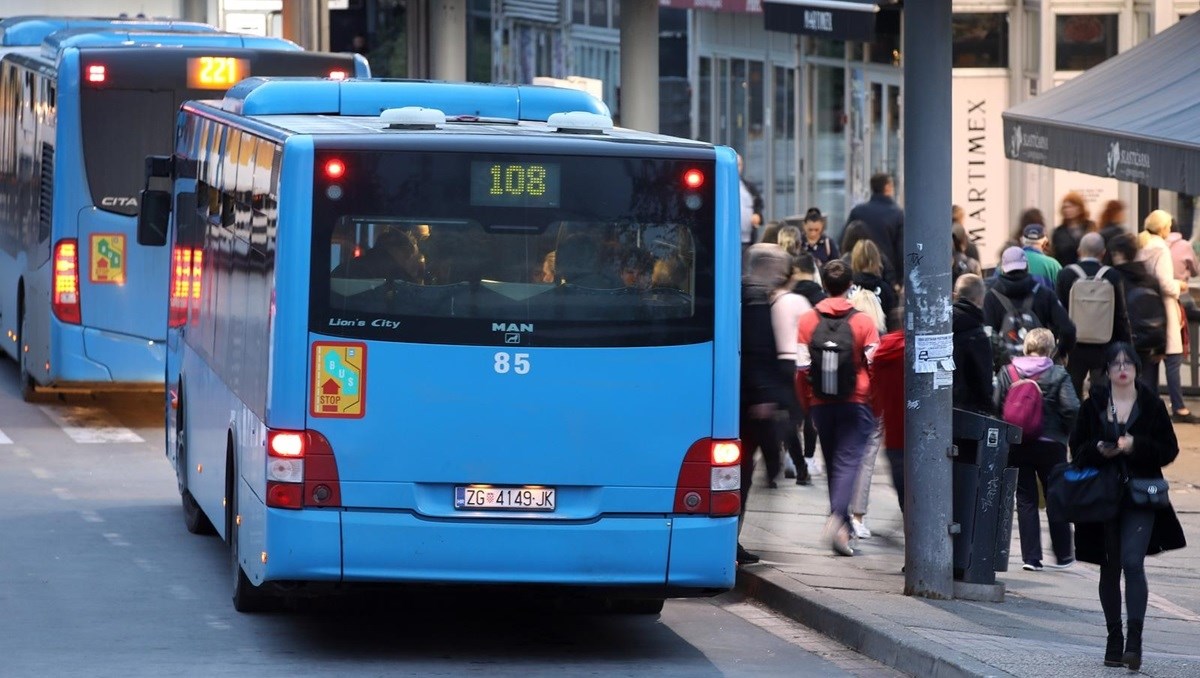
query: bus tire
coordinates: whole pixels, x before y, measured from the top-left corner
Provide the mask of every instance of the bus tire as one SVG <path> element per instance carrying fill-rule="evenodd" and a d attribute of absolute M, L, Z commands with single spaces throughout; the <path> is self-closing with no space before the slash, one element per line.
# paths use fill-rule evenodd
<path fill-rule="evenodd" d="M 638 598 L 636 599 L 621 599 L 613 601 L 612 606 L 613 611 L 620 614 L 647 615 L 659 615 L 662 611 L 666 600 L 662 598 Z"/>
<path fill-rule="evenodd" d="M 18 344 L 17 344 L 20 392 L 24 402 L 35 402 L 37 395 L 33 379 L 27 365 L 27 353 L 24 342 L 27 336 L 25 315 L 22 309 L 19 319 Z"/>
<path fill-rule="evenodd" d="M 176 450 L 177 479 L 181 495 L 181 501 L 185 525 L 188 532 L 198 535 L 212 535 L 217 533 L 214 526 L 187 488 L 187 453 L 183 401 L 181 396 L 177 415 Z"/>
<path fill-rule="evenodd" d="M 232 448 L 227 457 L 227 504 L 229 508 L 227 515 L 227 536 L 231 558 L 231 570 L 233 587 L 232 600 L 235 610 L 241 613 L 254 613 L 270 611 L 274 607 L 275 599 L 261 587 L 256 586 L 249 580 L 241 566 L 240 560 L 238 515 L 237 482 L 238 477 L 233 462 Z"/>

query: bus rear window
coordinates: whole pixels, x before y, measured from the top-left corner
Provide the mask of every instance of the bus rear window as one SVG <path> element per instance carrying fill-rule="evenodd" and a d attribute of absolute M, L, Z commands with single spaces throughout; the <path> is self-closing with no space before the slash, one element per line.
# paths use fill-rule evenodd
<path fill-rule="evenodd" d="M 483 157 L 457 153 L 338 154 L 347 181 L 340 183 L 319 175 L 316 197 L 312 330 L 337 335 L 411 342 L 487 345 L 509 343 L 550 346 L 663 345 L 704 341 L 712 338 L 713 207 L 711 186 L 694 192 L 682 183 L 682 174 L 701 165 L 710 174 L 712 165 L 686 161 L 575 157 Z"/>
<path fill-rule="evenodd" d="M 132 216 L 138 213 L 138 196 L 144 182 L 146 155 L 166 155 L 172 152 L 175 112 L 185 96 L 170 90 L 85 89 L 81 90 L 82 100 L 82 130 L 86 174 L 93 203 L 98 209 Z"/>

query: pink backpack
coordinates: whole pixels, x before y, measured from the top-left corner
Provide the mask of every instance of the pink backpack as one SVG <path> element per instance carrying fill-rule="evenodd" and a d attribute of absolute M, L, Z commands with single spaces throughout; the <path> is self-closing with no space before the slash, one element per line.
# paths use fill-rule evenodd
<path fill-rule="evenodd" d="M 1003 421 L 1022 428 L 1022 443 L 1029 443 L 1037 440 L 1043 432 L 1043 394 L 1038 382 L 1032 378 L 1021 378 L 1018 373 L 1016 367 L 1011 364 L 1007 366 L 1012 383 L 1005 397 L 1002 413 Z"/>

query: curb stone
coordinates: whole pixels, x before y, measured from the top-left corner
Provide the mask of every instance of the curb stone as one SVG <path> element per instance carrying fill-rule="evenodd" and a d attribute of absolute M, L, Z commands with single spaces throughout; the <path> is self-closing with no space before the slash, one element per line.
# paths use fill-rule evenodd
<path fill-rule="evenodd" d="M 1016 678 L 1010 674 L 940 644 L 922 638 L 902 625 L 854 607 L 820 590 L 793 579 L 782 573 L 764 566 L 738 568 L 736 589 L 748 597 L 758 601 L 775 611 L 892 668 L 919 678 Z"/>

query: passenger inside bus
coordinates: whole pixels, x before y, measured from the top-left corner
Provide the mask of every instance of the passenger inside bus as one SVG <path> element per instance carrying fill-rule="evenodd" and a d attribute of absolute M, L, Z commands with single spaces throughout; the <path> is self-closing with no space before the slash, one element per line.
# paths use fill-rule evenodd
<path fill-rule="evenodd" d="M 399 229 L 393 228 L 383 231 L 376 239 L 374 245 L 359 256 L 348 259 L 332 271 L 332 277 L 365 279 L 384 279 L 396 282 L 418 283 L 422 282 L 422 259 L 415 240 L 410 234 Z"/>
<path fill-rule="evenodd" d="M 606 262 L 603 253 L 603 247 L 597 239 L 581 233 L 576 233 L 563 240 L 556 249 L 555 272 L 558 281 L 575 286 L 596 289 L 613 289 L 622 287 L 620 279 L 613 274 L 615 267 Z"/>

